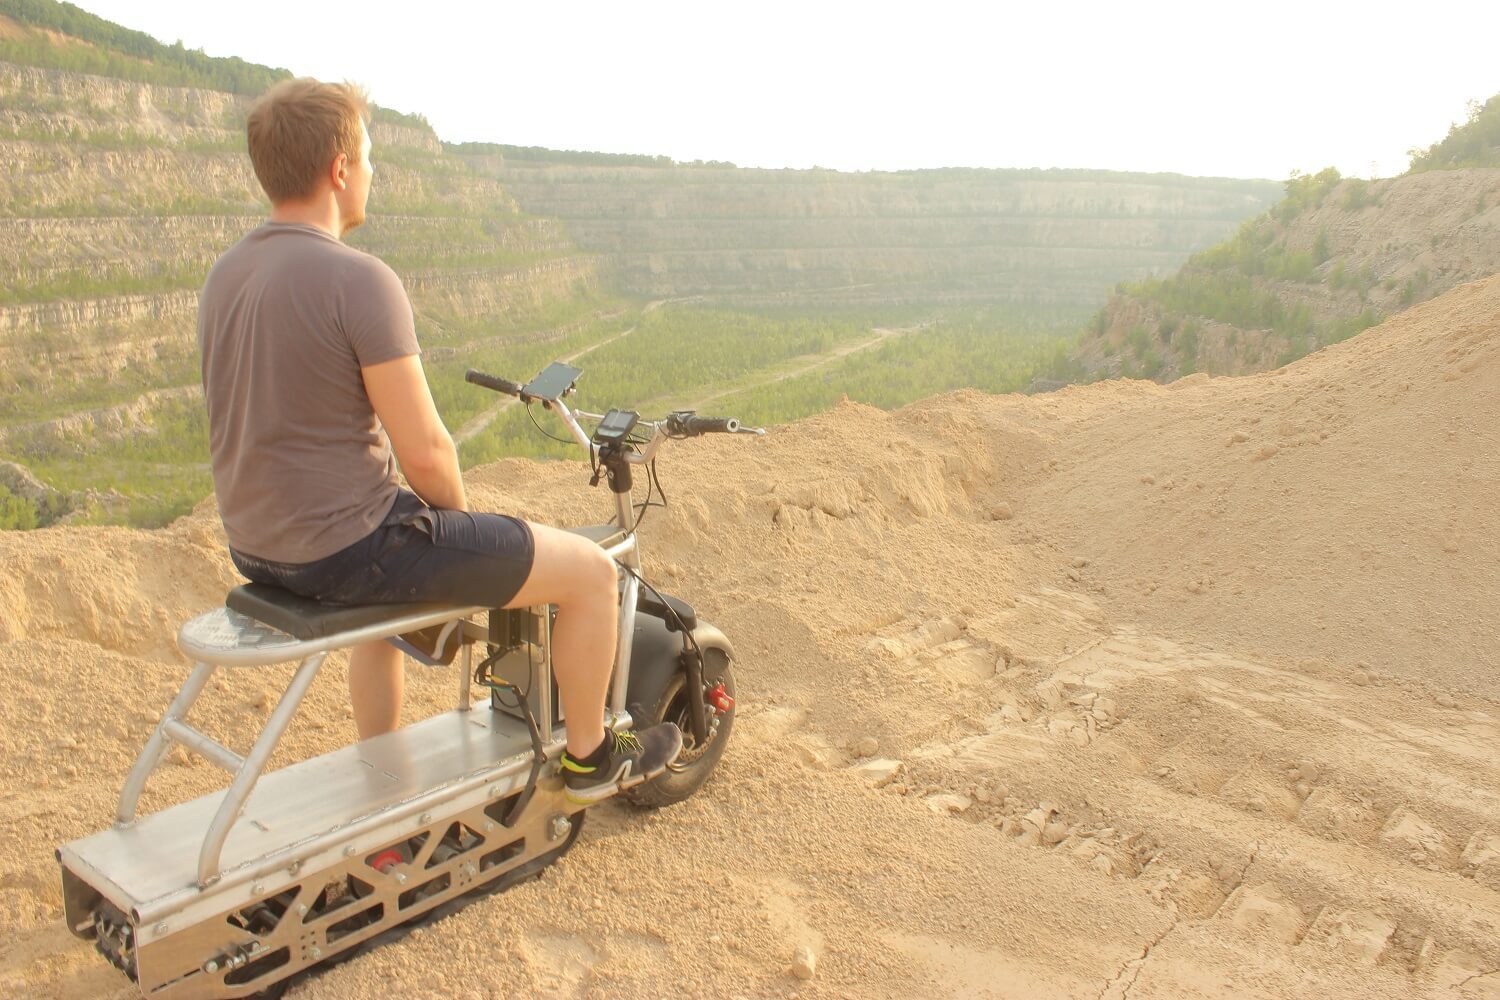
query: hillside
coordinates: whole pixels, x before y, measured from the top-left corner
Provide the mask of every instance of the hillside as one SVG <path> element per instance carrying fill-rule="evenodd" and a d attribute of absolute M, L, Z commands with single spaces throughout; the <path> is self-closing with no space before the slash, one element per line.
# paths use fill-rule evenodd
<path fill-rule="evenodd" d="M 1166 381 L 1197 371 L 1234 375 L 1274 368 L 1347 337 L 1420 302 L 1500 269 L 1500 98 L 1473 109 L 1470 119 L 1428 149 L 1413 151 L 1412 170 L 1399 177 L 1369 181 L 1340 177 L 1335 169 L 1294 177 L 1286 186 L 1286 197 L 1265 215 L 1245 223 L 1232 239 L 1194 255 L 1175 275 L 1122 284 L 1094 319 L 1073 358 L 1090 378 L 1126 375 Z"/>
<path fill-rule="evenodd" d="M 589 385 L 612 390 L 630 376 L 638 400 L 768 386 L 793 370 L 817 371 L 819 386 L 759 408 L 784 418 L 814 411 L 847 390 L 895 404 L 973 380 L 998 391 L 1023 386 L 1055 356 L 1059 342 L 1117 281 L 1165 272 L 1270 201 L 1265 182 L 1074 172 L 931 171 L 908 175 L 843 175 L 825 171 L 764 171 L 487 146 L 445 147 L 422 117 L 377 107 L 371 131 L 377 174 L 368 223 L 349 240 L 393 264 L 411 294 L 436 400 L 447 422 L 461 433 L 466 464 L 507 453 L 539 453 L 517 412 L 502 413 L 460 381 L 464 367 L 491 367 L 521 378 L 554 357 L 589 354 Z M 54 0 L 0 0 L 0 268 L 13 277 L 0 290 L 0 529 L 82 521 L 161 524 L 207 495 L 209 476 L 192 332 L 198 286 L 215 257 L 260 221 L 266 208 L 243 150 L 243 119 L 251 99 L 287 72 L 172 46 Z M 886 327 L 919 334 L 879 355 L 896 366 L 920 367 L 911 380 L 871 380 L 856 348 Z M 691 341 L 699 377 L 684 383 L 677 362 Z M 716 302 L 682 303 L 709 292 Z"/>
<path fill-rule="evenodd" d="M 580 246 L 601 256 L 607 272 L 633 293 L 651 296 L 706 294 L 741 303 L 1008 303 L 1070 316 L 1093 309 L 1111 283 L 1165 273 L 1193 251 L 1229 234 L 1239 221 L 1269 206 L 1275 194 L 1271 182 L 1080 170 L 929 170 L 843 174 L 827 170 L 737 169 L 727 164 L 676 164 L 643 157 L 615 157 L 468 144 L 449 148 L 501 181 L 527 212 L 561 219 Z"/>
<path fill-rule="evenodd" d="M 290 994 L 299 1000 L 371 998 L 427 988 L 437 994 L 557 997 L 652 995 L 779 997 L 1221 997 L 1476 1000 L 1500 989 L 1499 713 L 1497 482 L 1500 473 L 1500 276 L 1459 288 L 1284 369 L 1247 377 L 1099 383 L 1032 397 L 953 393 L 889 413 L 850 403 L 757 440 L 700 439 L 669 448 L 659 460 L 671 505 L 644 522 L 647 573 L 725 630 L 737 647 L 740 719 L 719 776 L 693 801 L 652 815 L 612 805 L 597 811 L 572 855 L 542 878 L 330 972 Z M 0 743 L 0 924 L 12 946 L 0 955 L 0 993 L 52 1000 L 122 995 L 120 976 L 62 929 L 52 844 L 104 826 L 129 761 L 187 669 L 170 645 L 177 621 L 218 603 L 233 579 L 211 503 L 166 529 L 64 528 L 0 535 L 0 663 L 13 693 Z M 509 460 L 469 471 L 476 502 L 564 523 L 592 520 L 605 505 L 582 464 Z M 232 675 L 206 697 L 198 721 L 238 747 L 264 718 L 287 669 Z M 341 660 L 319 678 L 279 760 L 325 751 L 352 739 Z M 221 772 L 186 759 L 167 768 L 152 807 L 219 786 Z M 411 668 L 408 719 L 448 707 L 453 676 Z M 819 955 L 812 981 L 791 976 L 797 946 Z"/>

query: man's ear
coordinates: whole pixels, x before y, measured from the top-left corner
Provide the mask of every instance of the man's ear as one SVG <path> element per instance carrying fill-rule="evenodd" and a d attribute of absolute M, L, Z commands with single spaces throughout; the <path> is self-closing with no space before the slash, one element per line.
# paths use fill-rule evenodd
<path fill-rule="evenodd" d="M 330 166 L 330 177 L 334 190 L 341 191 L 347 189 L 348 159 L 347 154 L 340 152 Z"/>

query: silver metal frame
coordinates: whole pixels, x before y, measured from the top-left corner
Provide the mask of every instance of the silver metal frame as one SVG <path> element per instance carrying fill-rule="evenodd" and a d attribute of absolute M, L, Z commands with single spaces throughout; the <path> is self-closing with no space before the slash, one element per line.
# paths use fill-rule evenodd
<path fill-rule="evenodd" d="M 412 820 L 428 833 L 423 862 L 436 845 L 431 836 L 461 816 L 468 829 L 485 831 L 475 856 L 521 831 L 527 844 L 503 866 L 484 876 L 461 866 L 430 905 L 496 878 L 557 846 L 559 824 L 567 826 L 559 779 L 550 772 L 525 812 L 498 830 L 490 806 L 526 787 L 534 754 L 525 728 L 484 706 L 483 715 L 471 704 L 472 644 L 488 640 L 489 630 L 474 620 L 486 607 L 438 607 L 315 640 L 300 640 L 224 607 L 187 622 L 179 632 L 178 647 L 195 661 L 192 671 L 144 746 L 121 788 L 113 829 L 60 847 L 66 916 L 74 933 L 90 937 L 102 898 L 130 921 L 140 987 L 151 996 L 189 997 L 251 992 L 368 937 L 362 933 L 330 950 L 319 928 L 303 926 L 300 913 L 275 940 L 301 935 L 291 964 L 230 989 L 223 976 L 276 946 L 242 931 L 239 942 L 183 981 L 168 979 L 224 938 L 226 916 L 278 893 L 296 892 L 293 908 L 305 902 L 314 882 L 354 866 L 365 881 L 364 854 L 411 830 Z M 280 770 L 268 780 L 288 801 L 260 802 L 250 824 L 239 823 L 270 758 L 330 651 L 443 624 L 439 648 L 459 629 L 461 653 L 457 710 Z M 188 714 L 217 670 L 287 663 L 300 663 L 250 750 L 242 756 L 187 723 Z M 600 543 L 624 572 L 614 673 L 607 706 L 613 725 L 632 725 L 626 706 L 641 562 L 629 494 L 614 494 L 617 532 Z M 198 754 L 232 774 L 228 788 L 137 821 L 138 799 L 174 744 Z M 534 607 L 533 647 L 542 655 L 526 657 L 535 720 L 549 760 L 561 754 L 567 735 L 552 712 L 549 610 Z M 396 783 L 349 815 L 336 812 L 345 803 L 320 801 L 320 784 L 336 774 L 374 774 L 383 759 L 385 777 Z M 600 452 L 578 422 L 578 416 L 598 420 L 603 415 L 571 411 L 560 401 L 548 402 L 596 462 Z M 660 422 L 644 422 L 654 436 L 626 460 L 643 465 L 652 461 L 666 436 Z M 701 622 L 693 633 L 698 646 L 734 652 L 720 630 Z M 190 844 L 205 826 L 196 861 L 196 883 L 176 881 Z M 383 903 L 396 910 L 404 874 L 374 887 Z M 282 830 L 303 829 L 290 844 L 271 834 L 279 822 Z M 226 868 L 225 850 L 232 837 L 236 846 Z"/>

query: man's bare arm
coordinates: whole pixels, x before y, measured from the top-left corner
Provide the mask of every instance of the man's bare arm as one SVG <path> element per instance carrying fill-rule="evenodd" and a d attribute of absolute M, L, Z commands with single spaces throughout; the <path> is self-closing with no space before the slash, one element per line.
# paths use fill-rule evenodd
<path fill-rule="evenodd" d="M 362 369 L 363 381 L 374 411 L 386 429 L 398 462 L 412 489 L 432 507 L 467 511 L 467 503 L 454 444 L 435 407 L 419 356 L 410 355 Z"/>

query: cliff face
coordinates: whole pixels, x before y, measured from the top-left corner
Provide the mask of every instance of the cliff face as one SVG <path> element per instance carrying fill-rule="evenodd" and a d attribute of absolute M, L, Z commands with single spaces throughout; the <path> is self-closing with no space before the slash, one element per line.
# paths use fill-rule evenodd
<path fill-rule="evenodd" d="M 1189 254 L 1230 233 L 1240 220 L 1266 207 L 1275 195 L 1270 183 L 1085 171 L 932 170 L 897 173 L 844 174 L 820 170 L 752 170 L 696 165 L 607 165 L 514 158 L 483 150 L 463 154 L 474 168 L 499 178 L 527 212 L 564 219 L 578 245 L 604 256 L 607 270 L 632 292 L 650 295 L 712 294 L 746 300 L 895 302 L 928 301 L 1010 302 L 1091 308 L 1104 286 L 1169 270 Z"/>
<path fill-rule="evenodd" d="M 185 436 L 159 446 L 172 469 L 200 465 L 196 413 L 197 355 L 194 334 L 197 288 L 216 257 L 264 219 L 267 206 L 245 153 L 243 122 L 251 98 L 212 90 L 161 85 L 0 62 L 0 272 L 8 276 L 0 290 L 0 453 L 76 495 L 94 485 L 74 457 L 91 455 L 96 474 L 112 478 L 111 463 L 94 453 L 103 442 Z M 524 217 L 502 186 L 446 152 L 429 128 L 378 114 L 370 129 L 377 174 L 367 225 L 349 237 L 351 244 L 382 256 L 403 276 L 425 339 L 440 345 L 447 329 L 497 322 L 591 295 L 599 286 L 593 257 L 580 253 L 557 221 Z"/>
<path fill-rule="evenodd" d="M 1198 255 L 1169 279 L 1124 286 L 1108 301 L 1075 357 L 1093 378 L 1129 375 L 1167 380 L 1195 371 L 1237 375 L 1273 368 L 1348 337 L 1386 317 L 1466 283 L 1500 271 L 1500 167 L 1430 170 L 1377 181 L 1341 179 L 1331 172 L 1293 182 L 1288 198 L 1263 217 L 1251 221 L 1231 240 Z"/>

